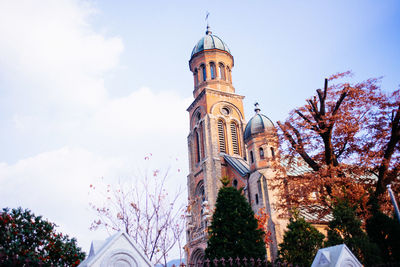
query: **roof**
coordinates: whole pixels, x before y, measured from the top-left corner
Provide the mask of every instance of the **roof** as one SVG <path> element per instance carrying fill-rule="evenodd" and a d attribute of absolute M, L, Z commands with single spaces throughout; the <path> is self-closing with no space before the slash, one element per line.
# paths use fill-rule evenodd
<path fill-rule="evenodd" d="M 285 167 L 287 177 L 288 176 L 299 176 L 313 172 L 313 169 L 305 162 L 300 158 L 296 158 L 298 159 L 294 159 L 291 161 L 285 160 L 281 161 L 281 165 L 284 167 Z"/>
<path fill-rule="evenodd" d="M 207 30 L 205 36 L 199 40 L 193 49 L 191 55 L 191 57 L 196 54 L 200 52 L 205 50 L 216 49 L 224 51 L 229 53 L 230 55 L 230 51 L 228 47 L 225 42 L 221 41 L 223 40 L 217 36 L 212 34 L 210 30 L 209 26 L 207 26 Z"/>
<path fill-rule="evenodd" d="M 264 131 L 269 130 L 275 129 L 275 127 L 273 123 L 269 118 L 262 114 L 258 113 L 256 113 L 249 121 L 246 126 L 244 133 L 244 140 L 246 140 L 250 139 L 251 135 L 264 132 Z"/>
<path fill-rule="evenodd" d="M 317 213 L 310 213 L 307 209 L 303 207 L 302 209 L 300 206 L 299 211 L 299 215 L 305 219 L 306 221 L 314 223 L 321 223 L 323 224 L 328 223 L 333 220 L 333 216 L 331 213 L 327 214 L 322 217 L 319 217 Z M 312 208 L 314 210 L 323 210 L 323 208 L 319 206 L 315 205 L 307 207 L 310 208 Z"/>
<path fill-rule="evenodd" d="M 222 153 L 224 158 L 227 163 L 231 166 L 243 177 L 247 175 L 250 171 L 248 163 L 242 158 L 240 157 L 236 157 L 228 155 L 229 154 Z"/>

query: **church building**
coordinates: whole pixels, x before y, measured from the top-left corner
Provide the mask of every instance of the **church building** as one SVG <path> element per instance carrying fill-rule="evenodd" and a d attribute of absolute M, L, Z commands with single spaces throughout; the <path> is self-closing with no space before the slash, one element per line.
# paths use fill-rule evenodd
<path fill-rule="evenodd" d="M 232 72 L 234 65 L 234 59 L 226 43 L 220 38 L 212 33 L 208 25 L 206 33 L 194 47 L 189 62 L 189 66 L 194 78 L 193 103 L 187 108 L 190 118 L 190 131 L 188 136 L 189 166 L 189 174 L 187 178 L 188 194 L 189 198 L 186 233 L 187 237 L 186 251 L 188 263 L 194 264 L 204 258 L 204 252 L 207 245 L 207 226 L 211 224 L 212 212 L 215 207 L 218 191 L 222 184 L 220 180 L 223 176 L 229 178 L 232 186 L 239 188 L 244 188 L 244 193 L 256 214 L 262 208 L 269 214 L 268 227 L 272 234 L 272 242 L 266 254 L 271 261 L 277 254 L 277 246 L 282 240 L 287 221 L 278 217 L 274 204 L 276 200 L 276 195 L 269 185 L 276 175 L 271 166 L 275 159 L 278 143 L 276 129 L 272 121 L 266 116 L 262 114 L 258 104 L 255 104 L 255 114 L 250 120 L 246 121 L 243 110 L 243 100 L 244 96 L 237 94 L 232 82 Z"/>

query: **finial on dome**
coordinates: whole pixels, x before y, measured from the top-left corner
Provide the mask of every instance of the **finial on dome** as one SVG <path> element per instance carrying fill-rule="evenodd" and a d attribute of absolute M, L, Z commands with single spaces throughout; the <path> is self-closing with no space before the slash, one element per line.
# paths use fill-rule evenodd
<path fill-rule="evenodd" d="M 207 25 L 206 35 L 211 35 L 212 34 L 212 30 L 211 32 L 210 27 L 211 26 Z"/>
<path fill-rule="evenodd" d="M 254 112 L 255 110 L 256 114 L 259 114 L 260 111 L 259 104 L 257 101 L 254 105 L 255 107 Z"/>
<path fill-rule="evenodd" d="M 208 18 L 210 14 L 207 10 L 205 21 L 206 19 L 207 23 L 207 26 L 206 35 L 211 35 L 212 33 L 212 31 L 210 29 Z"/>

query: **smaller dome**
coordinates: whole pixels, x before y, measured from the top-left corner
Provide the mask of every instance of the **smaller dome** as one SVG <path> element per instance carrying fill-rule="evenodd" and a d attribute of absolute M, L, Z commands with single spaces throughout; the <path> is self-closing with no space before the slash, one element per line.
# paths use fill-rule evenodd
<path fill-rule="evenodd" d="M 208 26 L 207 28 L 206 35 L 198 41 L 198 42 L 193 49 L 191 55 L 191 57 L 197 53 L 206 50 L 213 49 L 217 49 L 228 52 L 230 55 L 230 51 L 228 47 L 218 36 L 214 35 L 213 35 Z"/>
<path fill-rule="evenodd" d="M 258 106 L 258 103 L 256 103 L 256 107 L 255 109 L 256 113 L 249 121 L 246 126 L 244 133 L 244 140 L 247 141 L 254 134 L 261 133 L 270 130 L 275 130 L 275 127 L 273 123 L 269 118 L 262 114 L 260 114 L 260 110 Z"/>

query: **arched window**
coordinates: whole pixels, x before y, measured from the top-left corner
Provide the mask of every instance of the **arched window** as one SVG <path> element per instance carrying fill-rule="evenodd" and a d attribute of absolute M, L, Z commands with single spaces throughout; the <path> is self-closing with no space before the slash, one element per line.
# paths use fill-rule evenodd
<path fill-rule="evenodd" d="M 230 126 L 231 130 L 232 140 L 233 153 L 239 155 L 240 155 L 239 150 L 238 138 L 237 131 L 237 126 L 235 122 L 231 122 Z"/>
<path fill-rule="evenodd" d="M 212 61 L 210 64 L 210 67 L 211 79 L 215 79 L 216 77 L 216 72 L 215 65 Z"/>
<path fill-rule="evenodd" d="M 220 79 L 222 80 L 226 80 L 225 69 L 224 65 L 221 63 L 219 65 Z"/>
<path fill-rule="evenodd" d="M 236 189 L 238 185 L 238 182 L 235 178 L 233 181 L 233 185 Z"/>
<path fill-rule="evenodd" d="M 200 136 L 200 147 L 201 155 L 201 159 L 203 159 L 205 155 L 204 146 L 204 141 L 203 126 L 203 122 L 200 122 L 199 128 Z"/>
<path fill-rule="evenodd" d="M 228 81 L 231 82 L 232 82 L 231 71 L 229 67 L 227 67 L 227 73 Z"/>
<path fill-rule="evenodd" d="M 260 146 L 259 151 L 260 158 L 264 158 L 264 152 L 263 147 L 262 149 Z"/>
<path fill-rule="evenodd" d="M 198 197 L 203 203 L 205 200 L 205 196 L 204 183 L 202 179 L 201 182 L 200 180 L 196 187 L 195 193 L 196 197 Z"/>
<path fill-rule="evenodd" d="M 197 86 L 199 81 L 198 80 L 198 72 L 197 67 L 194 72 L 194 78 L 195 86 Z"/>
<path fill-rule="evenodd" d="M 196 122 L 199 122 L 201 118 L 201 114 L 199 111 L 196 115 Z"/>
<path fill-rule="evenodd" d="M 200 160 L 200 137 L 198 133 L 198 131 L 196 128 L 195 133 L 195 137 L 196 153 L 196 162 L 197 164 Z"/>
<path fill-rule="evenodd" d="M 203 63 L 200 67 L 202 72 L 202 81 L 206 81 L 207 77 L 206 72 L 206 68 L 204 64 Z"/>
<path fill-rule="evenodd" d="M 274 160 L 275 158 L 275 154 L 274 149 L 275 148 L 271 147 L 271 155 Z"/>
<path fill-rule="evenodd" d="M 221 152 L 225 153 L 226 151 L 225 131 L 225 129 L 224 122 L 221 120 L 219 120 L 218 123 L 218 130 L 219 144 L 219 148 L 220 152 Z"/>
<path fill-rule="evenodd" d="M 250 151 L 250 162 L 253 163 L 254 163 L 254 158 L 253 151 Z"/>
<path fill-rule="evenodd" d="M 259 198 L 258 194 L 255 194 L 255 201 L 258 206 L 259 203 Z"/>

